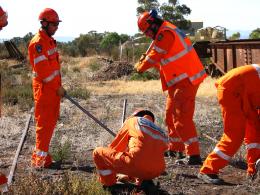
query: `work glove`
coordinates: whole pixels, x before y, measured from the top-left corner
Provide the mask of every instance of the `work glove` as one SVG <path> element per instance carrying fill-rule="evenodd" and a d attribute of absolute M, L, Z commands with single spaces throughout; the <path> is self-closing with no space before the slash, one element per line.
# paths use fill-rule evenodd
<path fill-rule="evenodd" d="M 66 93 L 66 91 L 61 85 L 57 91 L 57 95 L 61 97 L 63 97 Z"/>
<path fill-rule="evenodd" d="M 143 53 L 140 58 L 139 61 L 140 64 L 146 57 L 146 55 L 147 54 Z"/>
<path fill-rule="evenodd" d="M 138 61 L 137 64 L 136 62 L 134 66 L 135 70 L 139 70 L 138 69 L 140 63 Z"/>

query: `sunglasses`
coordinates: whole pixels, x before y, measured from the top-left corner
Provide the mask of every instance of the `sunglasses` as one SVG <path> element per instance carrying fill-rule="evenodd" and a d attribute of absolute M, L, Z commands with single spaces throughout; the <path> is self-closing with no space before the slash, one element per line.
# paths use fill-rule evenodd
<path fill-rule="evenodd" d="M 49 24 L 56 27 L 59 26 L 59 22 L 50 22 Z"/>

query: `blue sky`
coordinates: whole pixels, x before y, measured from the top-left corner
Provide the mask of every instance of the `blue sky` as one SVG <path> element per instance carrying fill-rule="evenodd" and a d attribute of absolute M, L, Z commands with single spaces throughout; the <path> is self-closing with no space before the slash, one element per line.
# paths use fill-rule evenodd
<path fill-rule="evenodd" d="M 138 32 L 136 21 L 137 19 L 136 14 L 137 0 L 0 0 L 0 4 L 4 9 L 8 11 L 9 19 L 9 25 L 0 32 L 0 39 L 18 36 L 22 37 L 29 32 L 36 33 L 39 27 L 38 16 L 41 10 L 46 7 L 54 8 L 59 14 L 62 22 L 55 36 L 60 37 L 77 37 L 81 34 L 85 34 L 92 30 L 96 30 L 98 32 L 103 32 L 105 31 L 123 33 L 132 35 Z M 219 0 L 215 1 L 209 0 L 179 0 L 180 4 L 185 4 L 191 8 L 192 12 L 188 19 L 204 22 L 204 27 L 210 26 L 213 27 L 219 25 L 227 28 L 230 32 L 243 31 L 251 31 L 260 26 L 259 14 L 260 0 Z M 160 3 L 165 2 L 164 0 L 159 0 Z"/>

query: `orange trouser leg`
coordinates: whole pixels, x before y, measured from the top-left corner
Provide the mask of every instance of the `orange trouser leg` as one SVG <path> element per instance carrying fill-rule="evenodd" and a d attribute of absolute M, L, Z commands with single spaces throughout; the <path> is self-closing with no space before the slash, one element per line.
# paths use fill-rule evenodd
<path fill-rule="evenodd" d="M 221 139 L 213 151 L 209 154 L 207 158 L 204 162 L 200 172 L 206 174 L 218 174 L 220 169 L 226 166 L 228 162 L 237 151 L 240 147 L 243 141 L 245 134 L 245 128 L 246 120 L 244 114 L 242 110 L 241 101 L 241 97 L 235 97 L 235 92 L 234 94 L 225 92 L 221 90 L 218 90 L 218 96 L 219 102 L 221 106 L 223 121 L 224 129 L 224 133 Z"/>
<path fill-rule="evenodd" d="M 4 174 L 0 172 L 0 185 L 6 184 L 7 183 L 7 179 L 5 175 Z"/>
<path fill-rule="evenodd" d="M 185 145 L 186 153 L 189 156 L 194 155 L 198 155 L 200 154 L 199 145 L 197 134 L 194 122 L 193 123 L 193 118 L 195 106 L 195 98 L 198 88 L 199 85 L 192 85 L 188 79 L 186 79 L 178 83 L 168 90 L 169 96 L 168 98 L 172 99 L 173 104 L 171 106 L 170 110 L 172 111 L 173 115 L 173 121 L 175 129 L 183 141 Z"/>
<path fill-rule="evenodd" d="M 52 89 L 45 87 L 43 93 L 39 94 L 41 95 L 35 100 L 35 109 L 36 131 L 36 150 L 45 151 L 43 152 L 48 152 L 49 148 L 50 141 L 57 121 L 59 116 L 60 104 L 60 97 L 56 95 L 56 91 Z"/>
<path fill-rule="evenodd" d="M 169 97 L 169 95 L 167 96 L 166 105 L 166 114 L 165 121 L 168 128 L 168 132 L 169 140 L 168 150 L 181 152 L 185 150 L 185 146 L 182 140 L 175 129 L 173 122 L 173 99 Z"/>
<path fill-rule="evenodd" d="M 98 147 L 93 151 L 93 155 L 94 161 L 96 165 L 100 180 L 101 183 L 108 186 L 112 185 L 116 183 L 116 174 L 119 173 L 127 175 L 131 177 L 138 178 L 141 180 L 148 179 L 152 179 L 160 175 L 163 170 L 162 170 L 161 166 L 158 166 L 158 171 L 155 167 L 151 170 L 147 164 L 148 169 L 146 170 L 145 171 L 143 167 L 137 167 L 138 162 L 134 162 L 134 160 L 131 156 L 126 153 L 118 152 L 115 150 L 111 148 Z M 143 161 L 146 160 L 150 160 L 144 157 Z"/>
<path fill-rule="evenodd" d="M 260 157 L 260 129 L 257 130 L 257 128 L 254 124 L 254 122 L 250 121 L 250 122 L 248 121 L 247 123 L 245 135 L 245 139 L 244 140 L 246 145 L 247 153 L 247 157 L 246 155 L 248 167 L 247 169 L 247 173 L 250 175 L 254 174 L 256 172 L 255 168 L 255 164 L 256 162 Z"/>

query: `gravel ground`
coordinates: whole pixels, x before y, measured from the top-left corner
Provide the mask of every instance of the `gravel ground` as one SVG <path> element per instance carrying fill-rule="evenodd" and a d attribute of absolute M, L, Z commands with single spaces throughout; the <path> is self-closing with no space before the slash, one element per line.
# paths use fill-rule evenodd
<path fill-rule="evenodd" d="M 70 157 L 61 166 L 61 170 L 47 170 L 37 173 L 44 178 L 53 177 L 57 177 L 61 175 L 66 171 L 74 171 L 75 174 L 80 174 L 90 178 L 93 175 L 94 169 L 91 153 L 94 148 L 98 146 L 105 146 L 114 138 L 107 132 L 100 127 L 67 100 L 64 100 L 61 105 L 61 114 L 51 144 L 51 148 L 55 148 L 58 144 L 69 141 L 71 145 Z M 221 176 L 227 183 L 220 186 L 206 184 L 196 178 L 200 166 L 192 166 L 176 165 L 174 158 L 166 158 L 167 167 L 166 172 L 168 173 L 157 178 L 154 180 L 160 183 L 161 189 L 164 190 L 164 194 L 235 194 L 260 194 L 260 189 L 259 178 L 253 182 L 246 181 L 246 173 L 243 167 L 229 165 L 222 170 Z M 121 122 L 123 102 L 124 98 L 128 99 L 127 108 L 127 116 L 137 108 L 146 105 L 146 108 L 151 109 L 156 114 L 158 123 L 163 126 L 162 122 L 165 98 L 161 95 L 133 95 L 129 96 L 117 95 L 103 95 L 101 96 L 92 96 L 87 100 L 77 100 L 80 104 L 94 115 L 115 132 L 120 128 Z M 8 175 L 16 149 L 19 143 L 28 113 L 18 113 L 14 116 L 3 116 L 0 120 L 0 146 L 2 149 L 0 152 L 0 170 Z M 215 98 L 207 98 L 199 97 L 196 101 L 196 105 L 195 120 L 199 133 L 205 133 L 214 138 L 219 139 L 222 133 L 222 125 L 219 108 Z M 15 177 L 26 177 L 31 170 L 30 165 L 30 156 L 34 145 L 35 131 L 34 122 L 32 119 L 27 138 L 20 156 Z M 200 139 L 202 157 L 205 157 L 216 145 L 206 138 L 201 136 Z M 242 147 L 241 151 L 234 157 L 235 161 L 239 161 L 244 152 Z"/>

